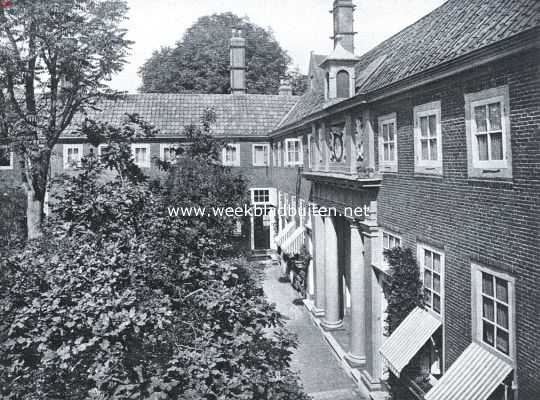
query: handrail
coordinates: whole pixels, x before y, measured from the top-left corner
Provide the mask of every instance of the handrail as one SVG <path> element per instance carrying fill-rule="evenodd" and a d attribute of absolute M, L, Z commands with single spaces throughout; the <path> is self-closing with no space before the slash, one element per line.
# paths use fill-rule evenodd
<path fill-rule="evenodd" d="M 282 245 L 290 236 L 294 231 L 296 227 L 296 225 L 294 221 L 293 221 L 288 224 L 285 227 L 280 234 L 276 237 L 275 241 L 276 245 L 282 247 Z"/>
<path fill-rule="evenodd" d="M 284 253 L 291 255 L 300 254 L 303 244 L 304 246 L 305 234 L 305 227 L 301 226 L 296 229 L 285 242 L 281 246 Z"/>

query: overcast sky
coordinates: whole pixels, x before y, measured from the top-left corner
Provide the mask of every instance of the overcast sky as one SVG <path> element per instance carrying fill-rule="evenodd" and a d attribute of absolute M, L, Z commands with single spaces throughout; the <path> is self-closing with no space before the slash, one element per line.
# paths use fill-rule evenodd
<path fill-rule="evenodd" d="M 171 46 L 181 38 L 186 29 L 190 26 L 201 16 L 230 11 L 240 16 L 247 16 L 253 22 L 261 26 L 272 29 L 279 43 L 292 57 L 294 65 L 299 67 L 302 72 L 306 74 L 310 51 L 327 55 L 331 49 L 332 19 L 330 12 L 333 0 L 128 0 L 130 8 L 129 20 L 126 24 L 129 33 L 128 37 L 134 42 L 128 62 L 123 72 L 113 78 L 112 88 L 135 92 L 140 85 L 140 78 L 137 72 L 140 67 L 151 55 L 153 51 L 163 46 Z M 372 48 L 383 40 L 398 32 L 445 2 L 445 0 L 353 0 L 357 7 L 355 15 L 356 45 L 356 53 L 360 55 Z"/>

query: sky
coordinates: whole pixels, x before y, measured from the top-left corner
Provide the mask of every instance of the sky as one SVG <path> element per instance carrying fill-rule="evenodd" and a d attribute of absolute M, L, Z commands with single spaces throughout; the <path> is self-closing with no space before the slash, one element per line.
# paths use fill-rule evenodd
<path fill-rule="evenodd" d="M 111 84 L 112 88 L 134 93 L 141 84 L 138 70 L 151 55 L 153 51 L 163 46 L 172 46 L 181 39 L 185 31 L 201 16 L 230 11 L 240 16 L 247 16 L 251 22 L 266 28 L 271 28 L 277 40 L 293 59 L 292 67 L 298 67 L 303 74 L 307 72 L 310 51 L 320 54 L 327 54 L 333 49 L 330 37 L 332 33 L 332 17 L 329 11 L 332 7 L 333 0 L 127 0 L 130 8 L 129 20 L 124 23 L 128 31 L 128 38 L 134 42 L 127 64 L 121 73 L 113 77 Z M 355 17 L 356 43 L 356 54 L 361 55 L 381 42 L 419 19 L 445 2 L 445 0 L 354 0 L 356 7 Z"/>

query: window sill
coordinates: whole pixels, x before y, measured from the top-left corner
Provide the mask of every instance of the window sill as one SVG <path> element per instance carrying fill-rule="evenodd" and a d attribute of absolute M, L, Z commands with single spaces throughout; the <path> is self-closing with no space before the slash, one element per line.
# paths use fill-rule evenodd
<path fill-rule="evenodd" d="M 415 172 L 414 174 L 414 178 L 429 181 L 435 182 L 439 182 L 443 181 L 443 175 L 441 174 L 435 173 L 431 173 Z"/>
<path fill-rule="evenodd" d="M 490 178 L 484 177 L 485 178 L 469 177 L 466 183 L 470 186 L 475 186 L 491 188 L 498 189 L 513 189 L 513 179 L 509 178 L 494 177 Z"/>
<path fill-rule="evenodd" d="M 382 164 L 380 165 L 379 166 L 379 172 L 384 174 L 388 173 L 392 173 L 397 174 L 398 170 L 398 169 L 397 165 L 394 165 Z"/>

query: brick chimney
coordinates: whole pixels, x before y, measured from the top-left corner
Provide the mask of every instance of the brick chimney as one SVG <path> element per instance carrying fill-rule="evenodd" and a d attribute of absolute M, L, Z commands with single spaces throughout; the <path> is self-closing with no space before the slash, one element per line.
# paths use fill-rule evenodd
<path fill-rule="evenodd" d="M 354 37 L 356 33 L 354 30 L 354 11 L 356 7 L 353 3 L 353 0 L 334 0 L 333 9 L 331 12 L 333 14 L 334 24 L 334 35 L 332 38 L 334 41 L 334 49 L 340 41 L 340 44 L 348 51 L 354 54 Z"/>
<path fill-rule="evenodd" d="M 291 96 L 293 95 L 292 86 L 291 82 L 289 78 L 283 78 L 280 80 L 279 95 L 282 96 Z"/>
<path fill-rule="evenodd" d="M 233 95 L 246 94 L 246 89 L 245 73 L 246 69 L 245 52 L 246 45 L 245 40 L 242 36 L 242 30 L 238 28 L 232 29 L 232 37 L 230 43 L 230 60 L 231 92 Z"/>

